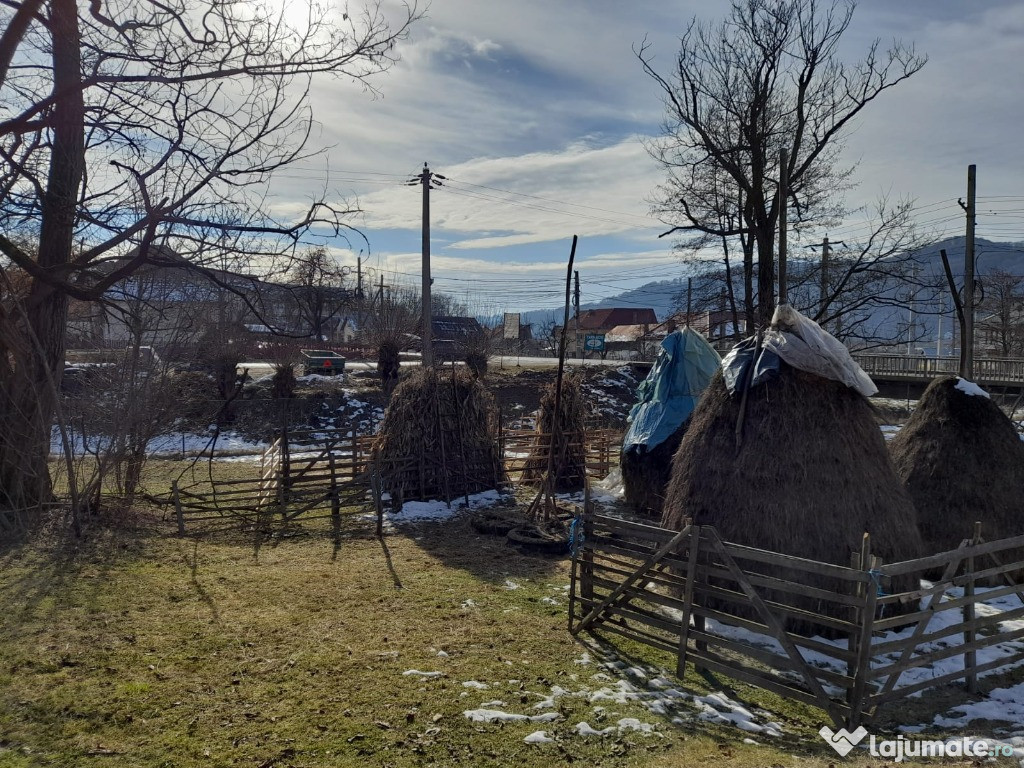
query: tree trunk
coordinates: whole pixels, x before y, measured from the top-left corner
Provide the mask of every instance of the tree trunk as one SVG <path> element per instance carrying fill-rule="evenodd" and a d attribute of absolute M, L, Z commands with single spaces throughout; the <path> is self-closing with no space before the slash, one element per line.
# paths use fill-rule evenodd
<path fill-rule="evenodd" d="M 15 321 L 20 327 L 14 332 L 25 343 L 0 391 L 0 504 L 11 510 L 30 510 L 49 500 L 51 488 L 47 465 L 51 427 L 59 382 L 63 369 L 68 301 L 66 293 L 45 282 L 34 278 L 26 303 L 26 312 Z M 78 194 L 84 169 L 84 107 L 80 85 L 81 69 L 79 33 L 76 0 L 52 0 L 49 26 L 52 34 L 54 94 L 58 94 L 52 117 L 52 142 L 46 191 L 42 199 L 38 263 L 60 281 L 68 276 L 60 269 L 71 260 Z"/>

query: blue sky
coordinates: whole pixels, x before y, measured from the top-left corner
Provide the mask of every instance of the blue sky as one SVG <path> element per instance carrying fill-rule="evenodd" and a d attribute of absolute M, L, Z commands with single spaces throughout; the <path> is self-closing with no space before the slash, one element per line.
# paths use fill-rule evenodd
<path fill-rule="evenodd" d="M 418 189 L 403 184 L 427 162 L 450 182 L 432 195 L 432 245 L 435 288 L 467 298 L 478 314 L 562 306 L 566 259 L 572 234 L 581 236 L 577 260 L 585 303 L 652 280 L 678 278 L 684 273 L 660 222 L 649 217 L 647 202 L 663 175 L 643 149 L 643 139 L 657 134 L 663 113 L 658 88 L 642 71 L 631 48 L 646 36 L 661 67 L 671 66 L 681 33 L 692 16 L 716 20 L 728 7 L 720 0 L 614 2 L 610 0 L 436 0 L 400 49 L 401 62 L 374 82 L 382 95 L 376 98 L 352 84 L 337 81 L 317 83 L 312 94 L 316 145 L 327 148 L 322 156 L 290 169 L 275 182 L 275 198 L 283 211 L 326 190 L 331 198 L 357 200 L 364 213 L 351 220 L 370 241 L 364 260 L 390 283 L 418 281 L 420 256 L 420 198 Z M 967 164 L 978 164 L 979 236 L 999 240 L 1024 240 L 1024 154 L 1020 139 L 1024 116 L 1024 3 L 996 0 L 862 0 L 844 42 L 847 61 L 856 61 L 874 38 L 911 42 L 930 59 L 924 70 L 868 107 L 848 138 L 844 159 L 857 167 L 848 205 L 865 205 L 883 195 L 916 199 L 921 227 L 937 236 L 962 233 L 964 220 L 955 200 L 965 194 Z M 855 215 L 827 235 L 852 240 L 865 229 L 864 215 Z M 353 238 L 351 250 L 341 241 L 331 243 L 339 260 L 349 264 L 366 244 Z"/>

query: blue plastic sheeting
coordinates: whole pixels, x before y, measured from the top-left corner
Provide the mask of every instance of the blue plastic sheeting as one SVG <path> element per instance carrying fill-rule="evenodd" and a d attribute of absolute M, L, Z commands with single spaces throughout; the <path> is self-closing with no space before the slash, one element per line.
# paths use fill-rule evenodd
<path fill-rule="evenodd" d="M 683 328 L 668 335 L 661 345 L 661 349 L 650 373 L 637 389 L 637 401 L 629 415 L 630 426 L 624 438 L 623 450 L 650 450 L 668 439 L 691 415 L 701 394 L 722 362 L 719 355 L 699 333 L 689 328 Z"/>
<path fill-rule="evenodd" d="M 750 364 L 754 364 L 753 374 L 748 387 L 753 388 L 774 378 L 780 370 L 780 357 L 772 351 L 762 347 L 759 355 L 755 362 L 756 339 L 752 337 L 737 344 L 726 356 L 722 361 L 723 375 L 724 382 L 731 395 L 742 389 Z"/>

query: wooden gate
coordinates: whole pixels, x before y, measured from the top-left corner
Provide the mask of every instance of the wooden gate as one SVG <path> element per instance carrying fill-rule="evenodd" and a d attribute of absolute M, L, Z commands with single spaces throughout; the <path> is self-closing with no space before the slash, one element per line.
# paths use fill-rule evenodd
<path fill-rule="evenodd" d="M 904 563 L 884 564 L 871 554 L 867 535 L 848 568 L 725 542 L 711 526 L 686 526 L 681 532 L 605 516 L 582 515 L 583 544 L 574 551 L 568 627 L 573 634 L 588 631 L 619 635 L 675 655 L 677 676 L 683 677 L 687 660 L 699 669 L 720 674 L 820 708 L 838 725 L 854 728 L 872 717 L 878 706 L 926 688 L 963 678 L 973 691 L 978 674 L 1024 660 L 1017 642 L 1024 631 L 1015 620 L 1024 616 L 1024 588 L 1012 575 L 1024 567 L 1024 536 L 986 543 L 977 535 L 956 550 Z M 891 577 L 915 574 L 922 578 L 939 568 L 942 578 L 912 591 L 891 593 Z M 975 611 L 978 602 L 1018 597 L 1022 607 L 997 614 Z M 963 666 L 939 676 L 913 675 L 951 656 L 962 656 Z M 996 647 L 1005 655 L 977 663 L 977 650 Z M 996 578 L 1003 585 L 976 592 L 977 582 Z M 956 620 L 938 614 L 957 610 Z"/>

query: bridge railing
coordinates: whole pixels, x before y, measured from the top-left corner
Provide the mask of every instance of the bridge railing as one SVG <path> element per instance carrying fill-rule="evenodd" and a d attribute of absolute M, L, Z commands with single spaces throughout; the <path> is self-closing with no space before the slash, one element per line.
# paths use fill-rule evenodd
<path fill-rule="evenodd" d="M 853 354 L 854 358 L 867 374 L 883 378 L 932 378 L 942 375 L 954 375 L 958 373 L 959 365 L 959 357 L 937 357 L 895 355 Z M 979 382 L 1024 382 L 1024 360 L 1018 359 L 981 358 L 974 361 L 975 377 Z"/>

